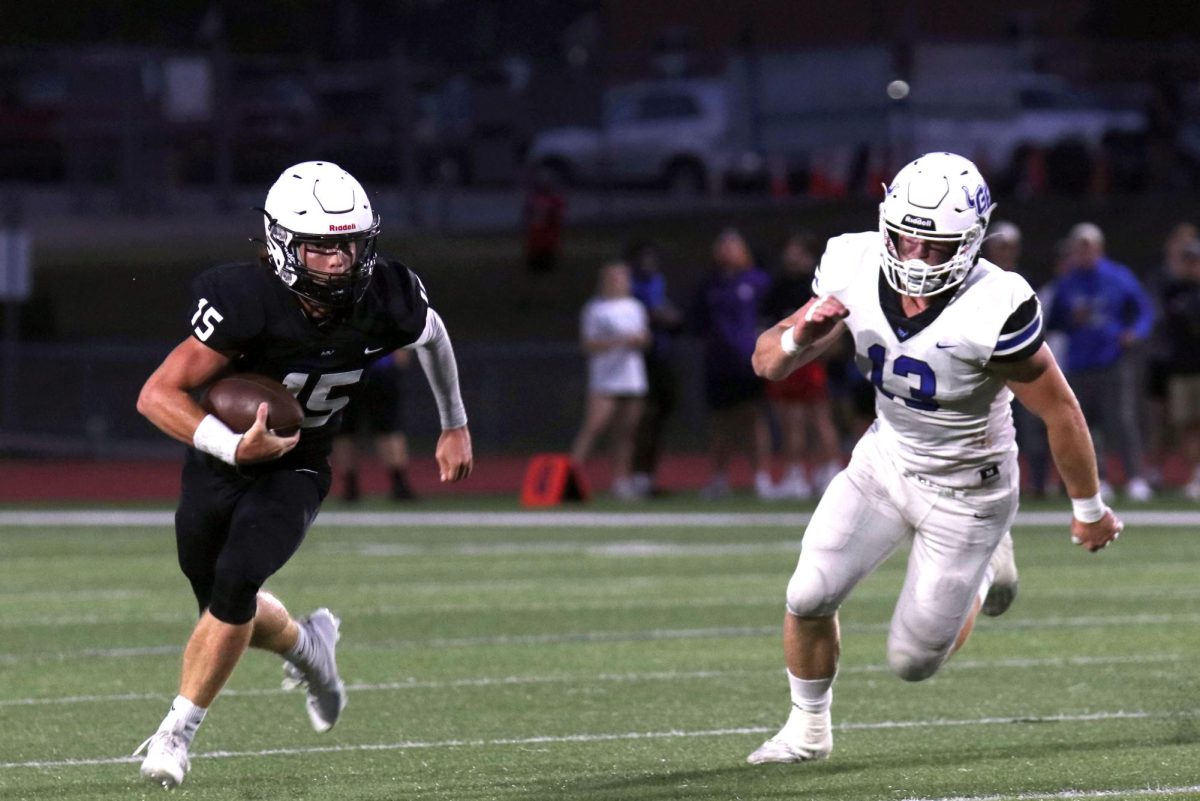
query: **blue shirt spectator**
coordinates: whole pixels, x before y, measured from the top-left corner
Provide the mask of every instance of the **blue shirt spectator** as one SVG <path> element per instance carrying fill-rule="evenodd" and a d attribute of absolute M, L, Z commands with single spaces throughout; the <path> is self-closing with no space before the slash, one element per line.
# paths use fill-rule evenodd
<path fill-rule="evenodd" d="M 662 257 L 658 246 L 649 240 L 638 240 L 625 249 L 625 260 L 631 269 L 631 292 L 647 309 L 653 342 L 646 353 L 648 358 L 666 359 L 672 352 L 675 335 L 683 328 L 683 315 L 669 296 L 665 277 L 662 271 Z"/>
<path fill-rule="evenodd" d="M 1129 346 L 1148 337 L 1153 326 L 1155 314 L 1152 302 L 1130 269 L 1104 256 L 1094 238 L 1085 237 L 1077 246 L 1078 254 L 1073 260 L 1072 269 L 1058 281 L 1047 320 L 1048 329 L 1064 331 L 1068 337 L 1067 372 L 1108 367 L 1116 363 Z"/>
<path fill-rule="evenodd" d="M 1149 501 L 1153 492 L 1143 473 L 1141 426 L 1138 419 L 1136 364 L 1128 349 L 1150 335 L 1156 313 L 1149 297 L 1129 268 L 1104 257 L 1104 237 L 1097 225 L 1082 222 L 1072 228 L 1068 237 L 1067 272 L 1057 282 L 1047 320 L 1047 328 L 1064 331 L 1067 339 L 1066 374 L 1090 428 L 1103 428 L 1105 448 L 1116 444 L 1125 473 L 1127 498 L 1138 502 Z M 1097 447 L 1102 494 L 1111 494 L 1103 451 Z"/>
<path fill-rule="evenodd" d="M 632 270 L 632 293 L 645 307 L 648 313 L 652 343 L 643 355 L 649 387 L 635 437 L 631 483 L 636 494 L 643 497 L 657 497 L 663 493 L 656 481 L 664 445 L 666 423 L 678 405 L 679 383 L 672 356 L 675 335 L 683 325 L 683 315 L 668 296 L 659 248 L 649 240 L 633 242 L 626 250 L 626 259 Z"/>

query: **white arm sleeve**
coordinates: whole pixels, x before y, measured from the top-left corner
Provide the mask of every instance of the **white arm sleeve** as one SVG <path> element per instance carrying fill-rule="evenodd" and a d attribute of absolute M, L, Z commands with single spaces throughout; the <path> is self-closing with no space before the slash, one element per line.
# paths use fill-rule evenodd
<path fill-rule="evenodd" d="M 450 338 L 438 313 L 430 307 L 428 312 L 424 331 L 415 343 L 408 347 L 416 349 L 418 358 L 434 395 L 443 430 L 462 427 L 468 422 L 460 390 L 457 367 Z"/>

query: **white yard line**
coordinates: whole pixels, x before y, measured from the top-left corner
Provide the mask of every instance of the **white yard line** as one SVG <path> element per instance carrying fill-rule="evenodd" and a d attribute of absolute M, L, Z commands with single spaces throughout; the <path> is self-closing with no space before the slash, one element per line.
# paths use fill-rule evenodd
<path fill-rule="evenodd" d="M 781 668 L 770 669 L 742 670 L 662 671 L 588 675 L 584 676 L 567 674 L 467 678 L 446 680 L 419 680 L 414 678 L 396 682 L 347 684 L 347 690 L 353 692 L 385 692 L 413 690 L 516 686 L 581 682 L 595 683 L 602 682 L 680 681 L 748 677 L 779 676 Z M 1153 654 L 1132 656 L 1042 658 L 1014 658 L 995 660 L 961 660 L 948 663 L 946 670 L 952 672 L 964 670 L 1038 668 L 1068 668 L 1108 665 L 1136 665 L 1178 662 L 1186 658 L 1180 654 Z M 36 706 L 135 701 L 167 701 L 169 696 L 162 693 L 121 693 L 117 694 L 0 699 L 0 707 Z M 223 689 L 222 696 L 274 696 L 289 692 L 278 688 Z M 884 664 L 842 666 L 840 676 L 886 673 L 890 669 Z"/>
<path fill-rule="evenodd" d="M 753 726 L 692 731 L 669 730 L 665 731 L 532 736 L 520 738 L 418 741 L 367 744 L 267 749 L 255 751 L 221 751 L 199 752 L 191 755 L 193 759 L 255 758 L 323 753 L 346 753 L 376 751 L 395 751 L 465 747 L 495 747 L 546 744 L 585 743 L 762 734 L 774 731 L 774 727 Z M 959 720 L 945 719 L 844 723 L 833 726 L 839 731 L 850 731 L 957 727 L 1024 724 L 1066 723 L 1189 717 L 1200 716 L 1200 708 L 1169 713 L 1154 713 L 1122 710 L 1071 715 L 992 717 Z M 57 768 L 134 763 L 141 761 L 139 756 L 109 757 L 17 762 L 0 762 L 0 769 L 37 768 Z"/>
<path fill-rule="evenodd" d="M 777 626 L 755 627 L 721 627 L 686 629 L 659 629 L 619 631 L 593 631 L 519 635 L 499 635 L 413 640 L 380 641 L 373 643 L 347 643 L 341 646 L 342 650 L 361 651 L 390 651 L 400 649 L 445 648 L 614 642 L 657 641 L 774 636 L 780 631 Z M 993 627 L 999 629 L 1040 629 L 1159 625 L 1200 624 L 1200 614 L 1145 614 L 1128 616 L 1051 618 L 994 622 Z M 179 653 L 182 645 L 153 645 L 105 649 L 92 648 L 73 650 L 37 652 L 0 652 L 0 664 L 20 664 L 41 661 L 59 661 L 75 658 L 118 658 Z M 888 623 L 843 624 L 843 631 L 882 631 L 888 629 Z"/>
<path fill-rule="evenodd" d="M 622 611 L 736 607 L 782 603 L 779 590 L 762 595 L 712 596 L 700 598 L 602 598 L 561 601 L 517 601 L 504 603 L 505 612 L 576 611 Z M 146 613 L 119 607 L 106 613 L 43 614 L 17 617 L 16 608 L 10 617 L 0 617 L 0 630 L 33 627 L 47 627 L 146 624 L 193 624 L 196 616 L 186 609 L 170 612 Z M 336 610 L 344 617 L 441 614 L 450 613 L 494 612 L 496 603 L 487 601 L 464 601 L 448 602 L 406 601 L 401 603 L 366 606 L 342 605 Z M 1177 587 L 1123 586 L 1118 593 L 1106 588 L 1104 596 L 1109 601 L 1124 598 L 1156 601 L 1200 599 L 1200 587 Z M 1085 599 L 1094 597 L 1094 589 L 1069 590 L 1048 588 L 1037 591 L 1041 599 Z M 895 600 L 895 590 L 874 592 L 868 587 L 855 595 L 860 600 Z M 1065 618 L 1044 619 L 1047 626 L 1061 627 Z M 994 625 L 1020 627 L 1023 622 L 1015 618 Z M 414 592 L 416 588 L 407 584 L 403 592 Z M 731 574 L 721 574 L 722 581 L 729 579 Z M 880 629 L 886 624 L 868 624 Z M 602 586 L 598 592 L 612 593 Z M 5 594 L 0 593 L 0 609 Z M 1146 617 L 1133 622 L 1149 622 Z M 446 586 L 439 584 L 438 589 L 444 590 Z"/>
<path fill-rule="evenodd" d="M 504 604 L 505 612 L 529 612 L 624 611 L 746 607 L 780 603 L 777 592 L 765 597 L 748 596 L 669 600 L 665 599 L 589 600 L 558 602 L 517 602 Z M 155 613 L 143 613 L 115 610 L 112 614 L 41 615 L 25 618 L 0 618 L 0 630 L 33 627 L 53 627 L 144 624 L 192 626 L 196 617 L 187 611 Z M 387 616 L 404 616 L 495 611 L 496 605 L 482 602 L 460 602 L 456 603 L 415 603 L 364 607 L 340 606 L 336 610 L 342 617 Z M 1167 592 L 1151 590 L 1140 592 L 1105 593 L 1106 600 L 1128 597 L 1143 600 L 1195 600 L 1200 598 L 1200 587 L 1193 589 L 1181 588 Z M 1079 625 L 1079 620 L 1091 625 L 1097 622 L 1086 618 L 1045 618 L 1033 624 L 1048 628 Z M 1094 591 L 1062 592 L 1039 592 L 1042 598 L 1084 599 L 1094 597 Z M 1134 624 L 1179 622 L 1179 616 L 1148 615 L 1126 621 Z M 887 623 L 863 624 L 850 623 L 843 626 L 845 630 L 874 631 L 887 629 Z M 868 592 L 860 592 L 857 599 L 895 599 L 895 592 L 875 595 Z M 1022 628 L 1026 622 L 1016 618 L 993 624 L 1007 628 Z"/>
<path fill-rule="evenodd" d="M 318 516 L 317 524 L 333 527 L 362 528 L 391 528 L 398 527 L 537 528 L 556 527 L 579 528 L 674 527 L 803 527 L 812 516 L 810 512 L 707 512 L 685 513 L 663 512 L 578 512 L 552 511 L 530 512 L 355 512 L 325 511 Z M 0 526 L 117 527 L 169 527 L 173 525 L 173 511 L 131 511 L 104 509 L 0 511 Z M 1127 527 L 1200 527 L 1200 511 L 1158 511 L 1121 509 L 1120 514 Z M 1036 526 L 1069 525 L 1069 509 L 1052 512 L 1020 512 L 1016 520 L 1017 526 Z"/>
<path fill-rule="evenodd" d="M 372 557 L 453 556 L 502 556 L 511 555 L 574 554 L 608 557 L 707 556 L 747 555 L 778 552 L 798 553 L 801 540 L 752 543 L 685 543 L 662 541 L 634 540 L 600 541 L 575 541 L 555 539 L 529 542 L 468 543 L 445 545 L 429 545 L 400 543 L 354 542 L 323 543 L 318 547 L 325 553 L 361 555 Z"/>
<path fill-rule="evenodd" d="M 326 511 L 319 514 L 316 524 L 334 527 L 361 528 L 393 528 L 398 527 L 535 528 L 558 527 L 576 528 L 679 527 L 803 526 L 811 516 L 808 512 L 786 513 L 723 513 L 539 512 L 348 512 Z M 174 523 L 173 511 L 86 510 L 58 511 L 51 510 L 0 511 L 0 526 L 119 527 L 171 527 Z"/>
<path fill-rule="evenodd" d="M 654 609 L 667 610 L 675 609 L 720 608 L 777 603 L 782 606 L 779 592 L 766 596 L 708 597 L 696 599 L 661 599 L 589 600 L 554 602 L 516 602 L 503 604 L 503 612 L 578 611 L 628 611 Z M 40 627 L 146 624 L 181 624 L 191 628 L 197 619 L 190 609 L 174 612 L 152 613 L 117 610 L 111 615 L 93 613 L 56 616 L 47 614 L 25 617 L 0 618 L 0 630 Z M 335 611 L 343 618 L 359 618 L 367 616 L 418 615 L 453 613 L 496 612 L 496 603 L 481 602 L 421 603 L 366 606 L 338 605 Z M 1193 594 L 1200 597 L 1200 588 Z"/>

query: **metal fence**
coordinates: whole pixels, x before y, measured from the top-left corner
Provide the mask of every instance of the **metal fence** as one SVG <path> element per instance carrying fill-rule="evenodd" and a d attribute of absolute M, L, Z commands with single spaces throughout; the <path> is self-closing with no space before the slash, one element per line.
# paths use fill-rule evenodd
<path fill-rule="evenodd" d="M 175 445 L 136 412 L 136 399 L 141 386 L 172 345 L 21 344 L 10 350 L 0 400 L 0 454 L 11 456 L 50 456 L 104 458 L 130 458 L 169 455 Z M 586 385 L 586 362 L 575 342 L 490 344 L 461 343 L 456 346 L 462 389 L 476 449 L 489 452 L 567 451 L 582 419 Z M 698 343 L 683 341 L 677 354 L 680 377 L 680 404 L 668 427 L 668 445 L 678 449 L 702 448 L 705 419 Z M 437 411 L 419 368 L 412 368 L 407 393 L 409 435 L 416 448 L 432 448 L 439 431 Z"/>

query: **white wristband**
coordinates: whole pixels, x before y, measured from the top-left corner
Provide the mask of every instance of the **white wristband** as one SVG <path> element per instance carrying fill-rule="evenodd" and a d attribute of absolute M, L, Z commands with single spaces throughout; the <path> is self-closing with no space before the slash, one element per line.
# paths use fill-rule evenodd
<path fill-rule="evenodd" d="M 795 330 L 795 325 L 784 330 L 781 335 L 780 341 L 781 347 L 784 353 L 790 356 L 795 355 L 800 352 L 801 346 L 796 343 L 794 336 Z"/>
<path fill-rule="evenodd" d="M 198 425 L 193 436 L 193 444 L 199 450 L 209 454 L 231 465 L 236 465 L 236 451 L 244 435 L 233 431 L 219 419 L 210 413 Z"/>
<path fill-rule="evenodd" d="M 1073 515 L 1076 520 L 1085 523 L 1093 523 L 1101 520 L 1108 511 L 1108 506 L 1103 502 L 1102 495 L 1098 494 L 1092 497 L 1079 499 L 1072 498 Z"/>

